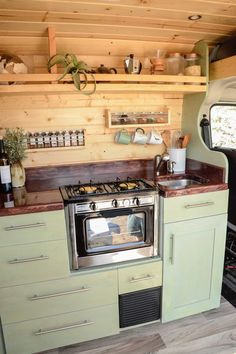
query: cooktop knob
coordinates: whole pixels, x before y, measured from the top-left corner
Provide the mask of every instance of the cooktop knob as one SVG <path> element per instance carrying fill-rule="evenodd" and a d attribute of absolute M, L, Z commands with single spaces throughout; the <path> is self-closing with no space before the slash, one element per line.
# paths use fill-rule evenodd
<path fill-rule="evenodd" d="M 130 200 L 126 199 L 124 200 L 123 201 L 123 205 L 124 207 L 128 207 L 130 204 Z"/>
<path fill-rule="evenodd" d="M 141 205 L 140 204 L 139 198 L 137 197 L 136 196 L 133 200 L 133 204 L 137 206 Z"/>
<path fill-rule="evenodd" d="M 91 202 L 89 206 L 91 210 L 96 210 L 96 203 L 95 202 Z"/>
<path fill-rule="evenodd" d="M 118 207 L 118 201 L 115 199 L 113 199 L 112 202 L 112 206 L 116 208 Z"/>

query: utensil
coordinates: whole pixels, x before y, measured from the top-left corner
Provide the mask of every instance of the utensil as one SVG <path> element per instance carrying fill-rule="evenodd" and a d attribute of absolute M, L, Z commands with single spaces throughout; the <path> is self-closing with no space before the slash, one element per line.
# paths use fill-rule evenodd
<path fill-rule="evenodd" d="M 183 138 L 181 146 L 182 148 L 186 148 L 189 143 L 191 139 L 191 134 L 186 134 L 188 135 L 184 135 Z"/>

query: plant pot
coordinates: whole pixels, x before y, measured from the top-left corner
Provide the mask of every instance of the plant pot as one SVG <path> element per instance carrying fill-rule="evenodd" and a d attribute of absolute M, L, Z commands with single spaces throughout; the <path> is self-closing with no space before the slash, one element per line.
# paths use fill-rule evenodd
<path fill-rule="evenodd" d="M 12 185 L 14 187 L 23 187 L 25 184 L 25 178 L 26 180 L 25 174 L 25 170 L 23 166 L 20 161 L 11 165 L 11 169 Z"/>

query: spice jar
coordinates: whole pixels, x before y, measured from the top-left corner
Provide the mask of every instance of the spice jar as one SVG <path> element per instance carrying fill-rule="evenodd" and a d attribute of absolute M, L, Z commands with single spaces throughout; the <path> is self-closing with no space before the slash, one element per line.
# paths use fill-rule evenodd
<path fill-rule="evenodd" d="M 172 75 L 183 75 L 184 71 L 184 57 L 179 53 L 169 53 L 167 60 L 167 74 Z"/>
<path fill-rule="evenodd" d="M 199 76 L 201 75 L 200 58 L 198 54 L 196 53 L 189 53 L 184 56 L 185 60 L 185 64 L 184 75 L 189 76 Z"/>

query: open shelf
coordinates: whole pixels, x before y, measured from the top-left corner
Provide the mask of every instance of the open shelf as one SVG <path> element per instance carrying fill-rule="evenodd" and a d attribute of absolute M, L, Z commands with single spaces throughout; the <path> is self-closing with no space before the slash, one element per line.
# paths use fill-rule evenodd
<path fill-rule="evenodd" d="M 97 88 L 96 92 L 161 92 L 174 92 L 183 93 L 206 92 L 207 82 L 206 77 L 200 76 L 184 76 L 162 75 L 138 75 L 116 74 L 96 74 L 95 76 L 97 84 Z M 10 94 L 11 93 L 53 93 L 78 93 L 78 92 L 73 83 L 70 75 L 65 76 L 60 82 L 57 81 L 60 74 L 0 74 L 0 93 Z M 91 90 L 92 84 L 89 83 L 85 91 Z M 7 85 L 8 82 L 13 82 L 16 84 Z M 92 82 L 92 78 L 88 76 L 89 82 Z"/>
<path fill-rule="evenodd" d="M 54 152 L 62 150 L 70 150 L 85 149 L 85 145 L 81 145 L 77 146 L 65 146 L 59 147 L 43 148 L 27 149 L 26 152 L 28 153 L 32 153 L 47 152 Z"/>

